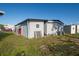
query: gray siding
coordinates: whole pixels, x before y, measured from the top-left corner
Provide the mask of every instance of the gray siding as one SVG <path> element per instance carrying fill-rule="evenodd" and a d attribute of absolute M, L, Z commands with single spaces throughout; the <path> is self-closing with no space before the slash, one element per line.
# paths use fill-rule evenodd
<path fill-rule="evenodd" d="M 64 33 L 67 34 L 71 34 L 71 26 L 69 25 L 65 26 L 64 27 Z"/>

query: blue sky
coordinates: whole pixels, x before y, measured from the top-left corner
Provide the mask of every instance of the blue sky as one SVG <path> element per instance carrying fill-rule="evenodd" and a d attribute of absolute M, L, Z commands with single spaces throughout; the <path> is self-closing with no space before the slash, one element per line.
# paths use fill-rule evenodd
<path fill-rule="evenodd" d="M 3 24 L 13 24 L 14 25 L 28 18 L 32 18 L 45 19 L 50 19 L 48 20 L 54 19 L 58 19 L 62 21 L 66 24 L 76 24 L 77 23 L 78 25 L 79 21 L 79 4 L 63 4 L 65 3 L 61 4 L 53 4 L 55 3 L 47 4 L 32 4 L 28 3 L 27 5 L 27 3 L 23 4 L 25 3 L 19 4 L 21 3 L 14 4 L 12 3 L 8 4 L 10 3 L 5 4 L 1 3 L 3 4 L 0 3 L 0 10 L 1 10 L 5 11 L 5 15 L 1 16 L 0 17 L 0 23 Z"/>

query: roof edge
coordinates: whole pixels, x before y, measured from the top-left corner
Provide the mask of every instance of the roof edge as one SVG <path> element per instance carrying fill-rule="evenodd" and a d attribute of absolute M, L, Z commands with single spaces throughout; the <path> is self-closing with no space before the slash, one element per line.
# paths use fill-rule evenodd
<path fill-rule="evenodd" d="M 63 24 L 65 24 L 63 22 L 59 20 L 54 20 L 56 19 L 52 20 L 42 19 L 37 19 L 30 18 L 26 19 L 24 21 L 20 22 L 19 23 L 14 26 L 16 26 L 23 23 L 23 22 L 32 21 L 57 21 Z"/>

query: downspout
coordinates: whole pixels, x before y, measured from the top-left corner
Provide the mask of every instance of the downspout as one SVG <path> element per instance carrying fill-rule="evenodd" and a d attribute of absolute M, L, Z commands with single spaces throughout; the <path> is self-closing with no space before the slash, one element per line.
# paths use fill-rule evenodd
<path fill-rule="evenodd" d="M 27 39 L 28 37 L 28 20 L 27 22 Z"/>
<path fill-rule="evenodd" d="M 75 31 L 77 35 L 77 25 L 75 25 L 76 27 L 76 31 Z"/>

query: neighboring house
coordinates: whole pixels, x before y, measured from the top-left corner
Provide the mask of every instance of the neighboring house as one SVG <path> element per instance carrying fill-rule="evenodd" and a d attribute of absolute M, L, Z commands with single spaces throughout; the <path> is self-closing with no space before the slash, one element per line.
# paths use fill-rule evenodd
<path fill-rule="evenodd" d="M 63 32 L 63 27 L 64 23 L 58 20 L 50 20 L 36 19 L 27 19 L 15 25 L 15 31 L 17 35 L 21 35 L 27 37 L 27 38 L 31 38 L 44 37 L 44 36 L 53 34 L 56 35 L 64 33 Z"/>
<path fill-rule="evenodd" d="M 4 25 L 4 31 L 14 31 L 14 25 L 6 24 L 8 25 Z"/>
<path fill-rule="evenodd" d="M 65 25 L 64 28 L 64 33 L 67 34 L 75 34 L 79 33 L 79 25 L 75 24 L 71 24 L 73 25 Z"/>

